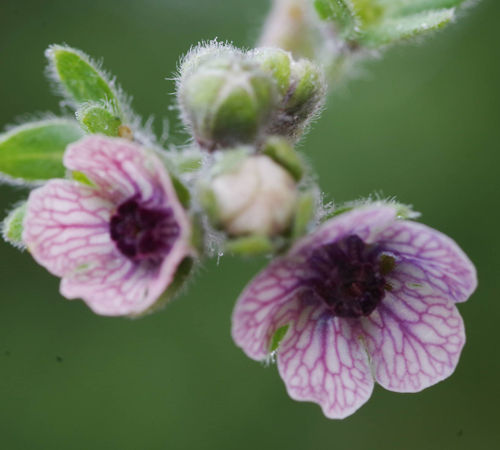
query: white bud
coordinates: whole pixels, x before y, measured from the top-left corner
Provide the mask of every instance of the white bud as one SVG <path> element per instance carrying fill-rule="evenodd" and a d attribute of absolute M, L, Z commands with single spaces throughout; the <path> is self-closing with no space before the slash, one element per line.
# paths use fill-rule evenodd
<path fill-rule="evenodd" d="M 215 177 L 212 181 L 211 188 L 215 202 L 217 220 L 227 233 L 235 236 L 251 234 L 259 234 L 269 236 L 275 235 L 284 231 L 289 227 L 295 208 L 297 196 L 297 188 L 293 177 L 283 168 L 266 155 L 248 157 L 232 170 Z"/>

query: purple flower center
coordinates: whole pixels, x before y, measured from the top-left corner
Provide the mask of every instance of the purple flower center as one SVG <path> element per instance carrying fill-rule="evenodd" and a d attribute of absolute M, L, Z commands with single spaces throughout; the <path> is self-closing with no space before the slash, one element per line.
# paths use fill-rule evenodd
<path fill-rule="evenodd" d="M 322 246 L 314 250 L 309 257 L 308 261 L 309 273 L 307 280 L 308 293 L 313 293 L 313 297 L 322 301 L 335 316 L 355 318 L 371 314 L 385 296 L 386 282 L 383 275 L 391 270 L 394 260 L 390 256 L 382 255 L 380 249 L 375 245 L 367 245 L 356 235 L 351 235 L 339 241 Z"/>
<path fill-rule="evenodd" d="M 134 196 L 121 204 L 110 220 L 110 234 L 112 239 L 121 253 L 136 262 L 147 260 L 158 265 L 169 252 L 180 234 L 180 228 L 175 219 L 172 208 L 149 208 L 140 203 L 138 196 Z"/>

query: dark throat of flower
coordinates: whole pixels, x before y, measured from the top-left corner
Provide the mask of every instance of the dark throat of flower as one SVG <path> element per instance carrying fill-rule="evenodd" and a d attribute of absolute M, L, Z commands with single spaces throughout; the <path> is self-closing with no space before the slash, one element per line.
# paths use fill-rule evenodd
<path fill-rule="evenodd" d="M 395 260 L 390 256 L 381 252 L 377 245 L 367 245 L 356 235 L 351 235 L 334 243 L 324 245 L 314 250 L 308 258 L 308 276 L 306 282 L 306 295 L 323 303 L 334 316 L 353 318 L 370 315 L 377 307 L 384 297 L 389 286 L 385 279 L 385 275 L 393 269 Z"/>
<path fill-rule="evenodd" d="M 112 239 L 121 253 L 135 262 L 147 261 L 153 264 L 159 264 L 170 251 L 180 234 L 180 228 L 175 218 L 171 208 L 152 208 L 145 205 L 138 196 L 134 196 L 120 204 L 110 222 L 110 234 Z"/>

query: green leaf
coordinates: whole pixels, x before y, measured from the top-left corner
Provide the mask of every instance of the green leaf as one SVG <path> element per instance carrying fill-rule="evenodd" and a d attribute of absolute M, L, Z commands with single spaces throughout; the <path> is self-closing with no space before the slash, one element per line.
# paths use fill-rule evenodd
<path fill-rule="evenodd" d="M 48 71 L 51 76 L 61 87 L 64 95 L 76 106 L 83 103 L 90 102 L 107 102 L 116 108 L 116 113 L 121 116 L 120 107 L 119 96 L 113 81 L 84 53 L 79 50 L 70 47 L 57 45 L 51 45 L 46 52 L 46 56 L 49 62 Z"/>
<path fill-rule="evenodd" d="M 352 5 L 348 0 L 315 0 L 314 5 L 319 17 L 323 20 L 334 22 L 338 27 L 342 35 L 351 34 L 355 28 L 356 24 L 356 19 Z"/>
<path fill-rule="evenodd" d="M 14 181 L 31 182 L 64 177 L 65 169 L 62 163 L 62 158 L 67 145 L 80 139 L 84 134 L 76 121 L 61 119 L 50 119 L 26 124 L 15 128 L 0 136 L 0 171 Z"/>
<path fill-rule="evenodd" d="M 409 15 L 421 12 L 429 12 L 433 10 L 445 9 L 459 6 L 466 0 L 378 0 L 378 2 L 386 8 L 388 12 L 388 15 Z"/>
<path fill-rule="evenodd" d="M 21 249 L 26 248 L 22 240 L 23 224 L 24 217 L 26 212 L 26 201 L 11 211 L 6 218 L 3 223 L 2 232 L 4 240 L 8 242 L 14 246 Z"/>
<path fill-rule="evenodd" d="M 376 22 L 385 14 L 386 10 L 381 4 L 380 0 L 350 0 L 354 13 L 358 19 L 358 26 L 366 27 Z"/>
<path fill-rule="evenodd" d="M 270 352 L 275 352 L 278 348 L 280 343 L 285 336 L 287 331 L 288 331 L 289 326 L 288 324 L 279 328 L 274 334 L 271 340 L 270 349 L 269 347 Z"/>
<path fill-rule="evenodd" d="M 315 210 L 315 196 L 313 192 L 305 192 L 300 195 L 297 201 L 296 211 L 293 224 L 292 233 L 292 238 L 296 239 L 305 234 L 308 226 L 313 218 Z"/>
<path fill-rule="evenodd" d="M 113 137 L 119 136 L 119 128 L 122 123 L 120 117 L 117 116 L 115 111 L 111 104 L 90 102 L 82 105 L 76 113 L 76 117 L 83 127 L 88 133 L 94 134 L 98 133 Z"/>
<path fill-rule="evenodd" d="M 411 38 L 432 30 L 438 29 L 448 23 L 454 17 L 454 8 L 462 4 L 466 0 L 315 0 L 316 9 L 320 17 L 324 20 L 333 22 L 340 31 L 340 37 L 348 41 L 354 41 L 362 45 L 375 48 Z"/>
<path fill-rule="evenodd" d="M 448 23 L 454 16 L 454 8 L 427 12 L 418 13 L 406 16 L 393 18 L 388 18 L 366 31 L 361 42 L 370 46 L 379 46 L 393 43 L 414 37 L 427 32 L 438 29 Z"/>
<path fill-rule="evenodd" d="M 254 256 L 269 253 L 274 249 L 272 243 L 268 237 L 260 235 L 253 235 L 234 239 L 231 239 L 226 242 L 226 250 L 234 254 L 242 256 Z"/>

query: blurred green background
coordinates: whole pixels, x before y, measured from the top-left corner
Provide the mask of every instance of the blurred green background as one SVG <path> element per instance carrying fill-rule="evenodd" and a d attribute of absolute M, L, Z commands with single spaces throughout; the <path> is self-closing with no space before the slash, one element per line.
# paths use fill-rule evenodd
<path fill-rule="evenodd" d="M 499 256 L 500 46 L 498 35 L 500 1 L 484 0 L 452 26 L 419 44 L 399 47 L 388 52 L 383 59 L 366 65 L 364 74 L 328 100 L 328 108 L 301 147 L 319 173 L 322 186 L 332 200 L 345 201 L 377 191 L 415 205 L 423 214 L 422 221 L 454 237 L 477 265 L 481 287 L 468 303 L 459 306 L 466 322 L 468 341 L 455 374 L 444 382 L 419 394 L 396 394 L 377 387 L 371 400 L 357 413 L 344 421 L 327 421 L 317 405 L 289 400 L 275 367 L 265 368 L 247 358 L 230 339 L 230 315 L 237 294 L 265 261 L 243 261 L 225 257 L 206 264 L 187 293 L 161 313 L 135 321 L 97 317 L 79 301 L 68 302 L 58 295 L 58 280 L 4 242 L 0 246 L 0 448 L 9 450 L 68 449 L 278 449 L 299 450 L 344 449 L 500 449 L 499 405 L 500 395 L 499 321 L 500 317 Z M 171 109 L 173 83 L 164 79 L 174 73 L 178 57 L 197 41 L 216 37 L 243 46 L 252 46 L 269 5 L 267 0 L 97 0 L 0 0 L 0 124 L 8 124 L 28 112 L 60 110 L 44 76 L 44 49 L 51 43 L 68 43 L 104 60 L 104 65 L 134 97 L 133 107 L 143 115 L 169 116 L 177 136 L 180 128 Z M 0 207 L 3 211 L 26 194 L 20 188 L 0 187 Z"/>

